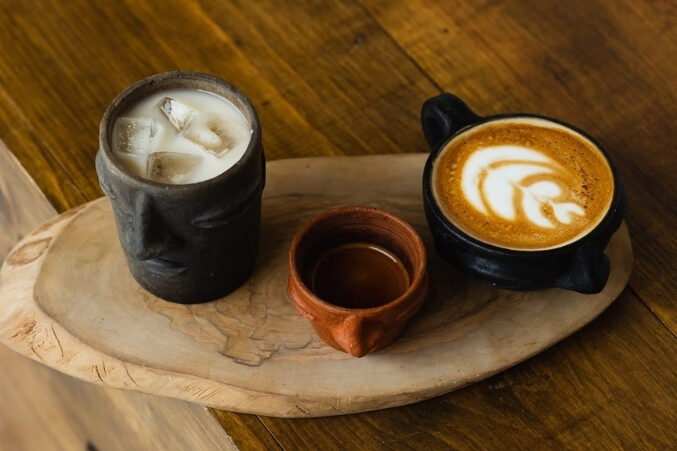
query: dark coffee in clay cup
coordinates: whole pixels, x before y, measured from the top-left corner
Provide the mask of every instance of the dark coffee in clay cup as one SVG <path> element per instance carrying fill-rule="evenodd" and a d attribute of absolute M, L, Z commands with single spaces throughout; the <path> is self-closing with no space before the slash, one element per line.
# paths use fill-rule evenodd
<path fill-rule="evenodd" d="M 119 239 L 132 275 L 141 286 L 160 298 L 178 303 L 193 303 L 210 301 L 226 295 L 242 284 L 253 271 L 259 243 L 262 192 L 265 180 L 265 163 L 258 117 L 249 99 L 237 88 L 214 76 L 192 72 L 170 72 L 155 75 L 137 82 L 122 92 L 107 108 L 100 125 L 100 147 L 96 157 L 96 168 L 101 186 L 112 203 Z M 148 114 L 139 116 L 138 111 L 149 98 L 153 101 Z M 201 111 L 204 105 L 215 105 L 216 110 L 223 107 L 226 114 Z"/>
<path fill-rule="evenodd" d="M 289 269 L 288 292 L 298 312 L 308 319 L 320 338 L 335 349 L 360 357 L 387 347 L 400 335 L 407 322 L 419 309 L 427 297 L 429 284 L 425 246 L 415 230 L 401 218 L 380 209 L 360 206 L 349 206 L 329 210 L 314 218 L 301 227 L 294 238 L 289 251 Z"/>
<path fill-rule="evenodd" d="M 611 237 L 621 224 L 627 205 L 625 190 L 608 155 L 596 141 L 579 129 L 554 119 L 530 114 L 510 114 L 486 117 L 477 116 L 458 98 L 450 94 L 443 94 L 425 101 L 422 110 L 422 126 L 431 151 L 424 170 L 423 181 L 424 208 L 437 251 L 445 259 L 477 277 L 498 287 L 521 290 L 559 287 L 585 293 L 596 293 L 602 290 L 609 276 L 609 261 L 603 252 Z"/>

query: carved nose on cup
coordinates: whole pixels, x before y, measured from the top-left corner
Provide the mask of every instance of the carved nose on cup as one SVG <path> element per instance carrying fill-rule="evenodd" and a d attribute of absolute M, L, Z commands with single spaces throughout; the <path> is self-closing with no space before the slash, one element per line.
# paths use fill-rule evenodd
<path fill-rule="evenodd" d="M 134 201 L 134 213 L 127 230 L 128 236 L 129 251 L 134 258 L 141 260 L 146 260 L 159 257 L 168 252 L 177 242 L 177 238 L 171 234 L 154 226 L 154 215 L 150 197 L 145 192 L 140 192 Z"/>

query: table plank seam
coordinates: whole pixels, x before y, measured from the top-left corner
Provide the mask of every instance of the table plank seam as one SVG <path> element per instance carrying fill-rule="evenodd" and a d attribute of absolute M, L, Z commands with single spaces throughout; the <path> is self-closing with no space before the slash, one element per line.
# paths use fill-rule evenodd
<path fill-rule="evenodd" d="M 406 50 L 372 13 L 363 2 L 363 0 L 359 0 L 356 2 L 363 11 L 384 34 L 402 53 L 414 66 L 432 85 L 436 87 L 439 92 L 444 92 L 444 90 L 440 84 L 426 71 L 423 68 L 415 58 Z"/>
<path fill-rule="evenodd" d="M 6 152 L 11 162 L 10 164 L 16 165 L 17 169 L 21 172 L 21 177 L 25 179 L 44 201 L 49 204 L 52 209 L 54 209 L 54 214 L 57 214 L 57 211 L 53 204 L 49 201 L 46 195 L 39 187 L 34 179 L 30 175 L 24 166 L 20 161 L 16 155 L 10 149 L 0 137 L 0 152 Z"/>
<path fill-rule="evenodd" d="M 8 91 L 4 85 L 0 84 L 0 94 L 7 100 L 12 111 L 17 115 L 17 119 L 25 123 L 31 134 L 31 137 L 35 144 L 47 154 L 52 163 L 58 167 L 73 186 L 84 201 L 89 200 L 79 185 L 73 178 L 64 165 L 58 155 L 44 141 L 39 135 L 33 126 L 15 100 Z M 24 171 L 28 174 L 20 157 L 5 144 L 0 136 L 0 140 L 20 165 Z M 49 201 L 58 213 L 63 213 L 59 206 Z M 40 192 L 49 200 L 46 193 L 40 188 Z M 29 175 L 32 181 L 38 186 L 34 178 Z M 78 205 L 69 205 L 72 208 Z M 92 160 L 92 165 L 95 163 Z"/>
<path fill-rule="evenodd" d="M 650 306 L 629 283 L 627 287 L 640 301 L 643 306 L 648 310 L 653 317 L 657 319 L 660 324 L 666 328 L 673 338 L 677 339 L 677 332 L 673 331 L 669 326 L 669 325 L 664 322 L 660 316 L 656 314 Z"/>
<path fill-rule="evenodd" d="M 256 416 L 258 420 L 275 441 L 279 448 L 284 451 L 285 449 L 280 440 L 271 430 L 268 426 L 263 420 L 261 416 L 262 415 L 256 415 Z"/>

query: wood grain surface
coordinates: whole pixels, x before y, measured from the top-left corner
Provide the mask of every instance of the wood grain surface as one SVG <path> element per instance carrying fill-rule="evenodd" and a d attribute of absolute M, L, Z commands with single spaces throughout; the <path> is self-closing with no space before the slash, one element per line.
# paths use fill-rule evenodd
<path fill-rule="evenodd" d="M 262 118 L 267 158 L 322 155 L 425 151 L 417 116 L 422 101 L 444 89 L 460 95 L 480 114 L 522 110 L 559 117 L 587 130 L 604 144 L 616 162 L 631 197 L 627 219 L 637 259 L 629 290 L 595 323 L 540 356 L 494 378 L 433 401 L 377 413 L 319 420 L 276 420 L 213 412 L 224 428 L 243 447 L 299 446 L 336 448 L 344 444 L 423 448 L 431 445 L 494 447 L 504 444 L 546 447 L 574 446 L 659 448 L 677 441 L 674 424 L 675 344 L 677 329 L 677 240 L 674 235 L 677 195 L 674 124 L 677 120 L 677 5 L 672 0 L 577 0 L 570 2 L 515 0 L 465 2 L 360 0 L 299 2 L 190 0 L 152 1 L 92 1 L 8 0 L 0 3 L 0 135 L 59 212 L 101 196 L 93 169 L 98 122 L 108 102 L 128 84 L 153 73 L 176 68 L 208 71 L 234 82 L 251 97 Z M 235 433 L 251 431 L 239 440 Z M 274 433 L 276 443 L 263 433 Z"/>
<path fill-rule="evenodd" d="M 619 228 L 606 249 L 612 269 L 605 290 L 593 296 L 560 289 L 519 292 L 500 290 L 463 276 L 434 253 L 428 258 L 431 294 L 398 340 L 383 351 L 358 359 L 324 344 L 287 298 L 287 252 L 297 228 L 326 209 L 347 205 L 364 204 L 384 209 L 402 217 L 418 231 L 428 249 L 434 248 L 420 204 L 420 185 L 426 154 L 399 155 L 289 159 L 267 164 L 267 184 L 263 199 L 261 250 L 254 274 L 238 290 L 215 302 L 189 306 L 169 303 L 143 290 L 131 276 L 118 240 L 110 201 L 104 197 L 69 211 L 44 224 L 16 245 L 0 270 L 0 342 L 36 361 L 91 383 L 173 397 L 228 410 L 284 417 L 330 416 L 400 406 L 439 395 L 485 378 L 524 360 L 568 336 L 599 315 L 623 291 L 632 270 L 632 251 L 626 226 Z"/>

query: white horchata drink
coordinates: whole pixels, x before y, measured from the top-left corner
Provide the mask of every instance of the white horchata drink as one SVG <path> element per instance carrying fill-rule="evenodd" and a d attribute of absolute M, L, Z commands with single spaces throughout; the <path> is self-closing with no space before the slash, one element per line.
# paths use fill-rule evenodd
<path fill-rule="evenodd" d="M 240 111 L 229 101 L 215 94 L 201 90 L 177 89 L 159 92 L 140 101 L 116 121 L 112 144 L 115 154 L 128 170 L 137 175 L 158 182 L 174 184 L 189 184 L 211 179 L 233 166 L 244 154 L 251 138 L 252 128 Z"/>

